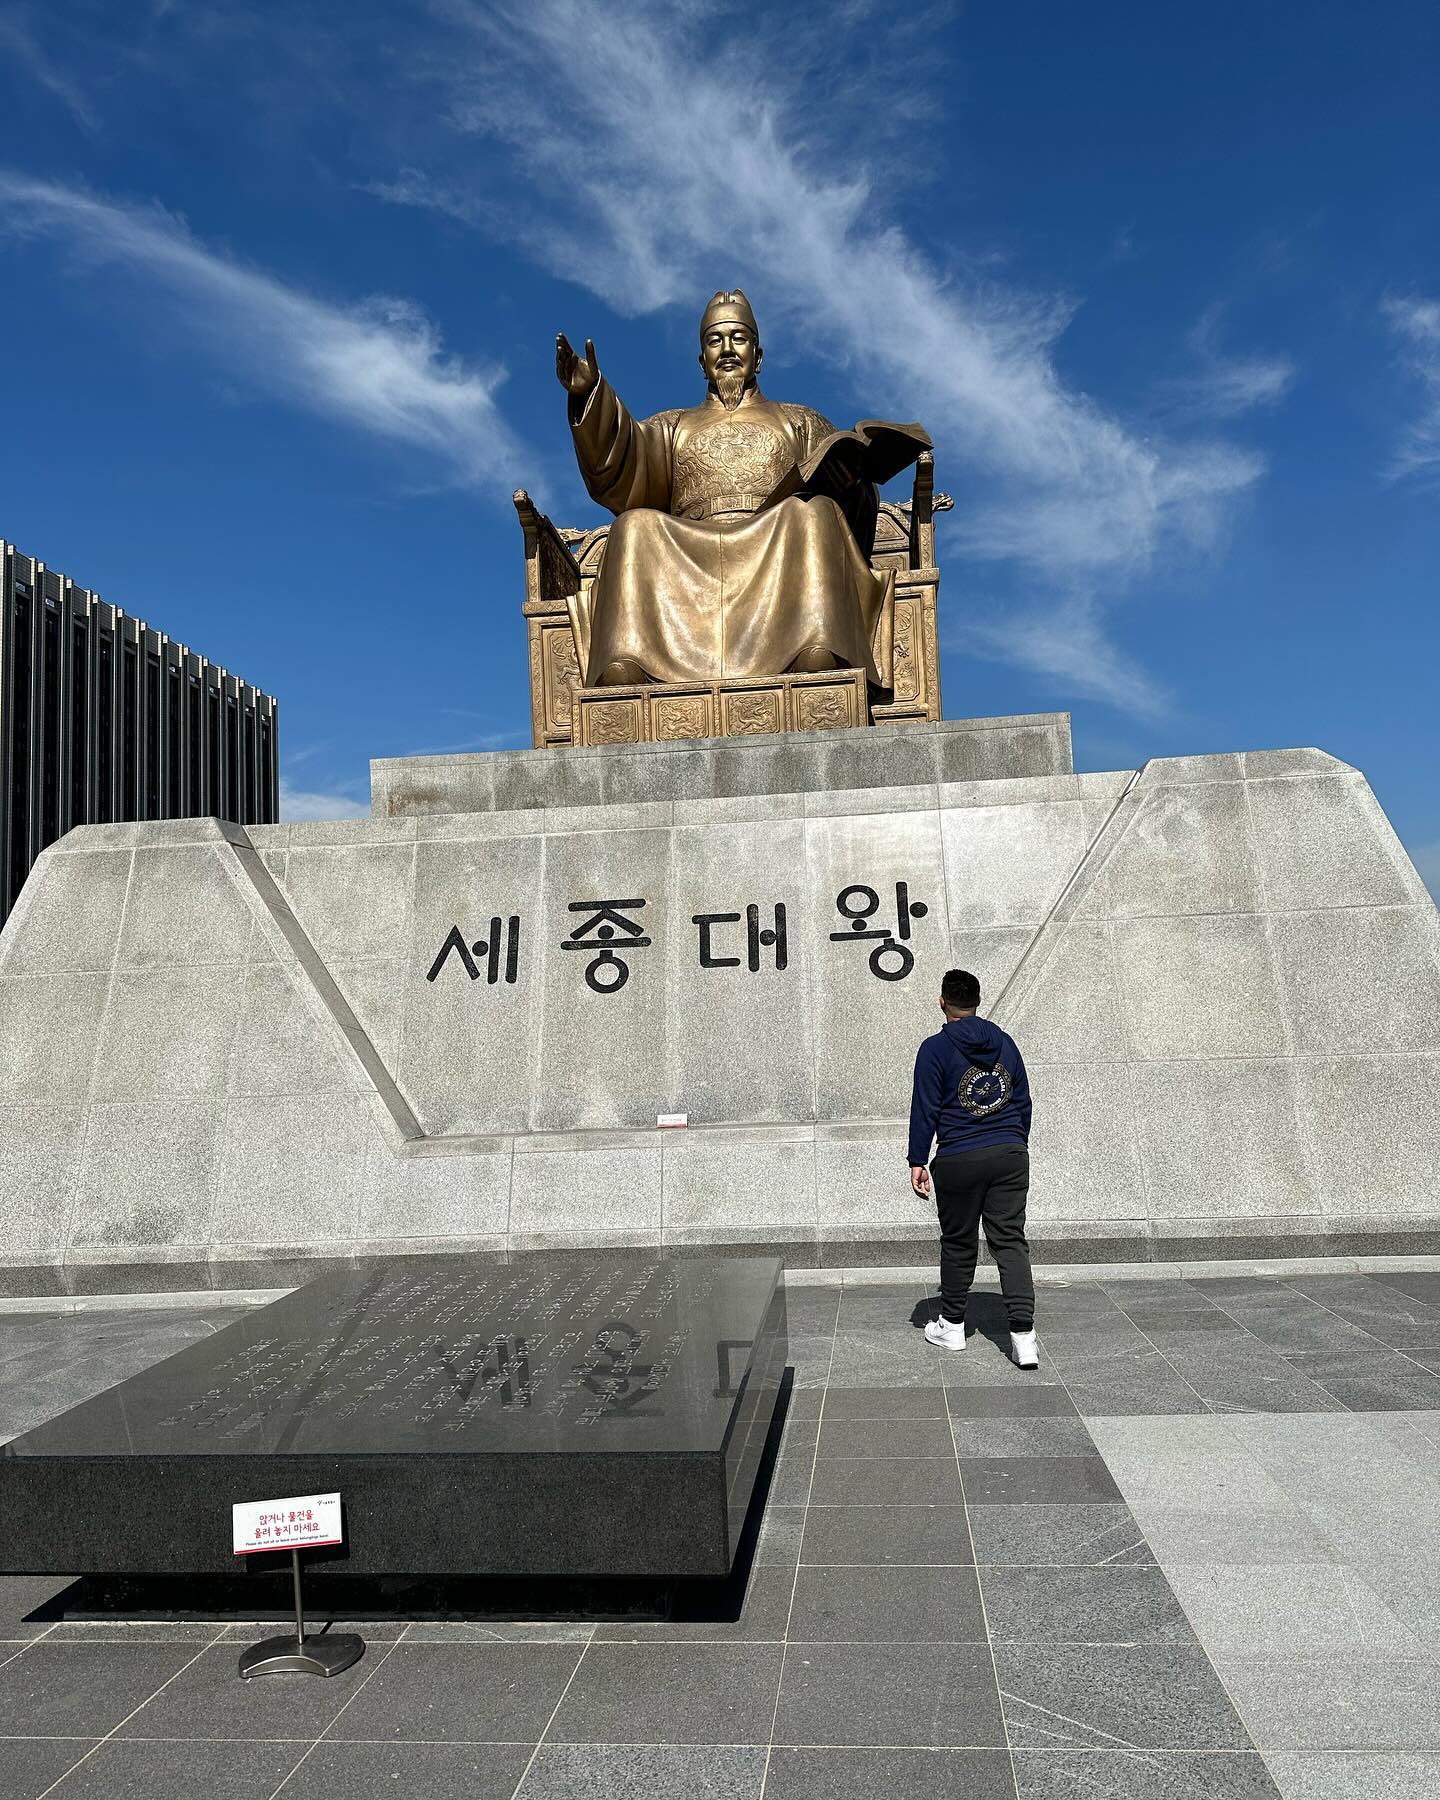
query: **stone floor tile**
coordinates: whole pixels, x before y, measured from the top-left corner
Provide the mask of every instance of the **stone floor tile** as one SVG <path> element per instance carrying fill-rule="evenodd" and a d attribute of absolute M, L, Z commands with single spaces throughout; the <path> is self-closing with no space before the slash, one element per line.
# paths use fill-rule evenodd
<path fill-rule="evenodd" d="M 941 1385 L 891 1388 L 879 1387 L 848 1388 L 837 1382 L 831 1382 L 826 1393 L 823 1415 L 826 1423 L 868 1420 L 944 1419 L 947 1415 L 946 1391 Z"/>
<path fill-rule="evenodd" d="M 336 1740 L 399 1740 L 493 1743 L 536 1742 L 580 1660 L 591 1653 L 589 1647 L 563 1644 L 401 1644 L 386 1653 L 364 1688 L 363 1700 L 336 1716 L 325 1735 Z M 343 1677 L 307 1685 L 325 1688 L 338 1686 Z M 294 1684 L 280 1684 L 290 1693 Z"/>
<path fill-rule="evenodd" d="M 773 1738 L 775 1745 L 1002 1747 L 1005 1737 L 989 1646 L 981 1644 L 951 1646 L 939 1657 L 928 1645 L 890 1645 L 881 1655 L 870 1645 L 793 1645 L 787 1651 Z"/>
<path fill-rule="evenodd" d="M 1283 1485 L 1253 1456 L 1233 1442 L 1226 1448 L 1173 1451 L 1142 1438 L 1136 1445 L 1120 1443 L 1097 1428 L 1094 1440 L 1125 1498 L 1144 1523 L 1152 1507 L 1179 1509 L 1202 1506 L 1213 1513 L 1248 1515 L 1269 1510 L 1289 1511 L 1292 1502 Z"/>
<path fill-rule="evenodd" d="M 1332 1564 L 1307 1567 L 1232 1563 L 1176 1565 L 1166 1572 L 1204 1647 L 1212 1654 L 1329 1655 L 1355 1649 L 1389 1650 L 1401 1656 L 1425 1654 L 1428 1644 L 1411 1634 L 1375 1591 L 1353 1570 Z"/>
<path fill-rule="evenodd" d="M 1121 1463 L 1128 1461 L 1142 1467 L 1154 1458 L 1236 1450 L 1236 1427 L 1229 1419 L 1203 1414 L 1120 1417 L 1094 1421 L 1088 1426 L 1101 1452 Z"/>
<path fill-rule="evenodd" d="M 1281 1280 L 1272 1276 L 1251 1276 L 1193 1276 L 1185 1278 L 1187 1287 L 1223 1306 L 1227 1298 L 1282 1301 L 1289 1291 Z"/>
<path fill-rule="evenodd" d="M 231 1629 L 217 1621 L 179 1619 L 133 1620 L 66 1620 L 56 1621 L 45 1641 L 51 1645 L 71 1643 L 162 1643 L 189 1644 L 195 1649 L 218 1640 Z M 263 1636 L 266 1630 L 263 1626 L 242 1628 L 248 1635 Z M 307 1628 L 312 1628 L 311 1623 L 307 1618 Z"/>
<path fill-rule="evenodd" d="M 742 1745 L 767 1739 L 781 1672 L 782 1646 L 763 1643 L 750 1645 L 681 1644 L 608 1644 L 591 1646 L 575 1673 L 547 1733 L 547 1741 L 576 1744 L 649 1742 L 671 1744 Z"/>
<path fill-rule="evenodd" d="M 787 1347 L 787 1361 L 793 1375 L 792 1411 L 794 1411 L 794 1391 L 810 1388 L 824 1388 L 830 1372 L 834 1347 L 834 1339 L 828 1335 L 808 1337 L 790 1336 Z"/>
<path fill-rule="evenodd" d="M 1101 1416 L 1175 1416 L 1206 1413 L 1208 1409 L 1200 1396 L 1154 1348 L 1135 1361 L 1075 1359 L 1065 1365 L 1065 1384 L 1080 1415 L 1085 1418 Z"/>
<path fill-rule="evenodd" d="M 1274 1351 L 1375 1348 L 1377 1341 L 1360 1327 L 1310 1300 L 1294 1299 L 1277 1304 L 1269 1302 L 1242 1306 L 1231 1302 L 1225 1313 L 1239 1323 L 1260 1344 Z"/>
<path fill-rule="evenodd" d="M 1079 1417 L 1023 1417 L 1019 1418 L 955 1419 L 952 1426 L 955 1451 L 960 1456 L 1005 1457 L 1035 1455 L 1062 1456 L 1095 1454 L 1094 1440 Z"/>
<path fill-rule="evenodd" d="M 1215 1664 L 1259 1749 L 1359 1749 L 1440 1750 L 1440 1678 L 1435 1661 L 1352 1654 L 1337 1658 L 1218 1657 Z"/>
<path fill-rule="evenodd" d="M 1041 1383 L 1008 1383 L 998 1386 L 971 1385 L 947 1387 L 944 1391 L 951 1417 L 955 1419 L 1062 1417 L 1076 1417 L 1076 1407 L 1065 1386 L 1053 1381 Z"/>
<path fill-rule="evenodd" d="M 53 1737 L 49 1738 L 0 1738 L 0 1792 L 9 1800 L 37 1800 L 70 1768 L 90 1751 L 98 1739 Z"/>
<path fill-rule="evenodd" d="M 933 1419 L 902 1419 L 835 1421 L 827 1417 L 822 1420 L 818 1454 L 828 1458 L 869 1457 L 946 1457 L 954 1454 L 949 1419 L 943 1416 Z"/>
<path fill-rule="evenodd" d="M 830 1336 L 834 1334 L 841 1303 L 841 1290 L 838 1285 L 807 1287 L 787 1286 L 785 1290 L 787 1333 L 793 1336 Z"/>
<path fill-rule="evenodd" d="M 888 1389 L 910 1386 L 927 1389 L 933 1388 L 942 1375 L 935 1365 L 934 1358 L 945 1353 L 926 1347 L 924 1354 L 910 1346 L 902 1344 L 885 1351 L 854 1347 L 838 1338 L 828 1377 L 835 1386 L 846 1388 L 872 1387 Z"/>
<path fill-rule="evenodd" d="M 470 1620 L 417 1620 L 403 1626 L 406 1644 L 473 1643 L 518 1644 L 547 1643 L 583 1645 L 591 1641 L 597 1627 L 588 1623 L 559 1619 L 552 1621 Z"/>
<path fill-rule="evenodd" d="M 766 1746 L 697 1747 L 647 1744 L 547 1744 L 540 1748 L 515 1800 L 757 1800 L 765 1786 Z M 468 1791 L 457 1790 L 456 1800 L 469 1800 Z"/>
<path fill-rule="evenodd" d="M 1360 1274 L 1294 1276 L 1288 1284 L 1378 1341 L 1391 1346 L 1440 1346 L 1440 1305 L 1432 1304 Z"/>
<path fill-rule="evenodd" d="M 783 1568 L 757 1568 L 753 1572 L 739 1619 L 731 1621 L 703 1620 L 623 1621 L 597 1625 L 592 1638 L 593 1643 L 642 1642 L 706 1642 L 725 1643 L 780 1642 L 785 1639 L 795 1574 L 793 1565 Z"/>
<path fill-rule="evenodd" d="M 1156 1306 L 1137 1308 L 1127 1315 L 1153 1345 L 1163 1349 L 1167 1343 L 1182 1344 L 1212 1340 L 1243 1340 L 1253 1345 L 1259 1341 L 1239 1320 L 1211 1305 L 1172 1309 Z"/>
<path fill-rule="evenodd" d="M 26 1622 L 25 1615 L 35 1610 L 71 1584 L 73 1576 L 0 1576 L 0 1642 L 26 1640 L 46 1634 L 51 1630 L 52 1621 Z"/>
<path fill-rule="evenodd" d="M 934 1355 L 942 1359 L 941 1378 L 947 1388 L 984 1387 L 1036 1387 L 1058 1383 L 1061 1375 L 1055 1362 L 1041 1343 L 1038 1369 L 1021 1369 L 1010 1358 L 1008 1336 L 1000 1343 L 977 1332 L 970 1336 L 965 1351 L 957 1353 L 935 1348 Z"/>
<path fill-rule="evenodd" d="M 797 1570 L 789 1627 L 791 1645 L 814 1643 L 985 1643 L 987 1629 L 974 1567 L 875 1567 L 802 1565 Z"/>
<path fill-rule="evenodd" d="M 962 1505 L 945 1506 L 813 1506 L 807 1512 L 800 1558 L 807 1565 L 961 1565 L 973 1562 L 966 1510 Z"/>
<path fill-rule="evenodd" d="M 1063 1370 L 1074 1360 L 1105 1361 L 1137 1357 L 1151 1348 L 1148 1338 L 1126 1315 L 1118 1312 L 1097 1320 L 1070 1320 L 1051 1324 L 1041 1321 L 1039 1328 L 1040 1345 Z"/>
<path fill-rule="evenodd" d="M 1015 1790 L 1008 1752 L 996 1750 L 884 1749 L 778 1747 L 772 1750 L 764 1800 L 923 1800 L 1014 1800 Z"/>
<path fill-rule="evenodd" d="M 1178 1310 L 1212 1307 L 1214 1302 L 1192 1283 L 1170 1277 L 1130 1278 L 1104 1281 L 1103 1290 L 1120 1309 L 1133 1317 L 1137 1310 L 1171 1309 Z"/>
<path fill-rule="evenodd" d="M 810 1495 L 810 1505 L 873 1505 L 896 1506 L 958 1505 L 963 1501 L 955 1457 L 943 1458 L 817 1458 Z"/>
<path fill-rule="evenodd" d="M 1440 1557 L 1430 1556 L 1422 1559 L 1410 1554 L 1392 1557 L 1362 1559 L 1352 1571 L 1357 1583 L 1374 1595 L 1380 1604 L 1413 1639 L 1418 1649 L 1433 1654 L 1440 1641 Z"/>
<path fill-rule="evenodd" d="M 999 1566 L 1082 1567 L 1149 1565 L 1156 1560 L 1129 1508 L 1121 1503 L 1078 1504 L 975 1505 L 968 1508 L 969 1524 L 977 1562 Z"/>
<path fill-rule="evenodd" d="M 1104 1285 L 1097 1283 L 1053 1283 L 1045 1280 L 1043 1267 L 1036 1271 L 1036 1297 L 1037 1313 L 1049 1316 L 1102 1313 L 1114 1310 L 1116 1304 Z"/>
<path fill-rule="evenodd" d="M 1206 1655 L 1199 1647 L 1098 1645 L 1062 1646 L 995 1646 L 996 1665 L 1011 1745 L 1015 1748 L 1124 1748 L 1166 1750 L 1246 1750 L 1252 1746 Z"/>
<path fill-rule="evenodd" d="M 1260 1347 L 1208 1340 L 1203 1347 L 1192 1344 L 1167 1346 L 1166 1357 L 1181 1379 L 1215 1412 L 1320 1413 L 1336 1410 L 1336 1399 L 1310 1379 L 1301 1367 L 1288 1358 Z"/>
<path fill-rule="evenodd" d="M 782 1451 L 775 1464 L 767 1498 L 767 1505 L 803 1507 L 809 1501 L 815 1458 L 814 1442 L 802 1441 Z"/>
<path fill-rule="evenodd" d="M 798 1559 L 806 1522 L 806 1509 L 802 1506 L 781 1506 L 767 1505 L 755 1552 L 756 1567 L 793 1568 Z"/>
<path fill-rule="evenodd" d="M 1267 1760 L 1286 1800 L 1433 1800 L 1440 1791 L 1440 1752 L 1329 1752 L 1270 1752 Z"/>
<path fill-rule="evenodd" d="M 1358 1352 L 1324 1352 L 1286 1356 L 1286 1360 L 1295 1371 L 1317 1384 L 1352 1412 L 1391 1410 L 1440 1410 L 1440 1375 L 1399 1351 L 1378 1349 Z"/>
<path fill-rule="evenodd" d="M 1116 1800 L 1281 1800 L 1281 1793 L 1257 1752 L 1154 1752 L 1103 1750 L 1018 1750 L 1014 1762 L 1020 1800 Z"/>
<path fill-rule="evenodd" d="M 1440 1270 L 1422 1271 L 1392 1271 L 1373 1274 L 1368 1278 L 1384 1288 L 1394 1290 L 1407 1298 L 1440 1309 Z"/>
<path fill-rule="evenodd" d="M 530 1744 L 400 1743 L 342 1743 L 323 1741 L 313 1748 L 282 1788 L 276 1800 L 510 1800 L 534 1750 Z M 210 1791 L 230 1800 L 223 1788 Z"/>
<path fill-rule="evenodd" d="M 988 1566 L 979 1571 L 991 1638 L 995 1644 L 1195 1644 L 1196 1636 L 1164 1573 L 1155 1566 L 1125 1566 L 1101 1568 L 1043 1568 Z"/>
<path fill-rule="evenodd" d="M 1081 1504 L 1119 1500 L 1123 1498 L 1101 1456 L 961 1457 L 959 1461 L 966 1505 Z"/>
<path fill-rule="evenodd" d="M 794 1448 L 814 1447 L 820 1434 L 820 1417 L 806 1418 L 787 1415 L 783 1425 L 781 1437 L 781 1452 Z"/>
<path fill-rule="evenodd" d="M 196 1652 L 189 1644 L 71 1644 L 52 1647 L 41 1640 L 0 1668 L 0 1735 L 104 1736 L 174 1676 Z"/>
<path fill-rule="evenodd" d="M 788 1416 L 792 1418 L 809 1418 L 818 1420 L 825 1395 L 825 1376 L 808 1386 L 797 1382 L 791 1389 L 788 1406 Z"/>
<path fill-rule="evenodd" d="M 1156 1560 L 1166 1569 L 1187 1564 L 1243 1564 L 1257 1560 L 1299 1568 L 1336 1563 L 1340 1554 L 1332 1537 L 1298 1507 L 1288 1504 L 1276 1509 L 1247 1513 L 1239 1524 L 1235 1513 L 1191 1510 L 1187 1507 L 1146 1505 L 1140 1523 Z M 1201 1503 L 1203 1496 L 1190 1495 L 1191 1505 Z"/>
<path fill-rule="evenodd" d="M 115 1739 L 105 1743 L 70 1772 L 55 1791 L 55 1800 L 194 1800 L 197 1795 L 213 1796 L 217 1800 L 269 1800 L 304 1756 L 310 1745 L 304 1741 L 249 1743 L 146 1742 Z M 360 1800 L 360 1790 L 350 1789 L 346 1800 Z M 292 1787 L 285 1786 L 286 1800 L 291 1800 Z"/>

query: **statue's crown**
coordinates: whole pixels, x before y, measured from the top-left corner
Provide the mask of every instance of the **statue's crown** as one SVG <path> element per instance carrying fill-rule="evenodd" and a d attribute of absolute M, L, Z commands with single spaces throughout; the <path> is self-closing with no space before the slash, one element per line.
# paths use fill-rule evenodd
<path fill-rule="evenodd" d="M 717 321 L 728 323 L 741 323 L 747 326 L 758 340 L 758 329 L 753 311 L 745 294 L 739 289 L 717 292 L 705 308 L 700 326 L 702 340 L 706 330 Z"/>

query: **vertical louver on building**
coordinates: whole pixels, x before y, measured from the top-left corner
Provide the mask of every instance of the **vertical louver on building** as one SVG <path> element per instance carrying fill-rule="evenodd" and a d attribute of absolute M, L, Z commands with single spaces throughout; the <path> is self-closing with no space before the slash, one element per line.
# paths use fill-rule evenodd
<path fill-rule="evenodd" d="M 0 757 L 0 920 L 7 916 L 34 861 L 45 847 L 76 825 L 215 815 L 242 824 L 274 823 L 278 816 L 278 708 L 275 700 L 0 539 Z"/>

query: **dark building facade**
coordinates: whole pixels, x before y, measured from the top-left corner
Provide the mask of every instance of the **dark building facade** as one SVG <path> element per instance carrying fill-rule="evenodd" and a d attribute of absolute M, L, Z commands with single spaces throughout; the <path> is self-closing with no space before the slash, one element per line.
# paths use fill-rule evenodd
<path fill-rule="evenodd" d="M 3 614 L 0 633 L 0 920 L 7 916 L 35 859 L 43 849 L 76 825 L 212 815 L 243 824 L 272 823 L 278 818 L 278 706 L 270 697 L 1 540 Z"/>

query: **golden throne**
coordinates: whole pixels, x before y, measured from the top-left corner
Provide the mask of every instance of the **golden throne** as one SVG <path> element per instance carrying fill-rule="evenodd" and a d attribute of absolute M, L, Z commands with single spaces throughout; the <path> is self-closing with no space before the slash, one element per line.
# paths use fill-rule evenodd
<path fill-rule="evenodd" d="M 527 625 L 534 747 L 630 743 L 852 727 L 897 720 L 941 719 L 934 515 L 954 505 L 949 495 L 934 493 L 933 454 L 920 454 L 910 501 L 881 502 L 871 566 L 886 579 L 886 593 L 874 643 L 876 666 L 886 685 L 876 688 L 859 669 L 837 669 L 826 673 L 623 687 L 585 688 L 581 680 L 587 652 L 588 592 L 600 566 L 609 526 L 580 530 L 556 527 L 521 489 L 513 497 L 524 535 L 526 582 L 523 610 Z"/>

